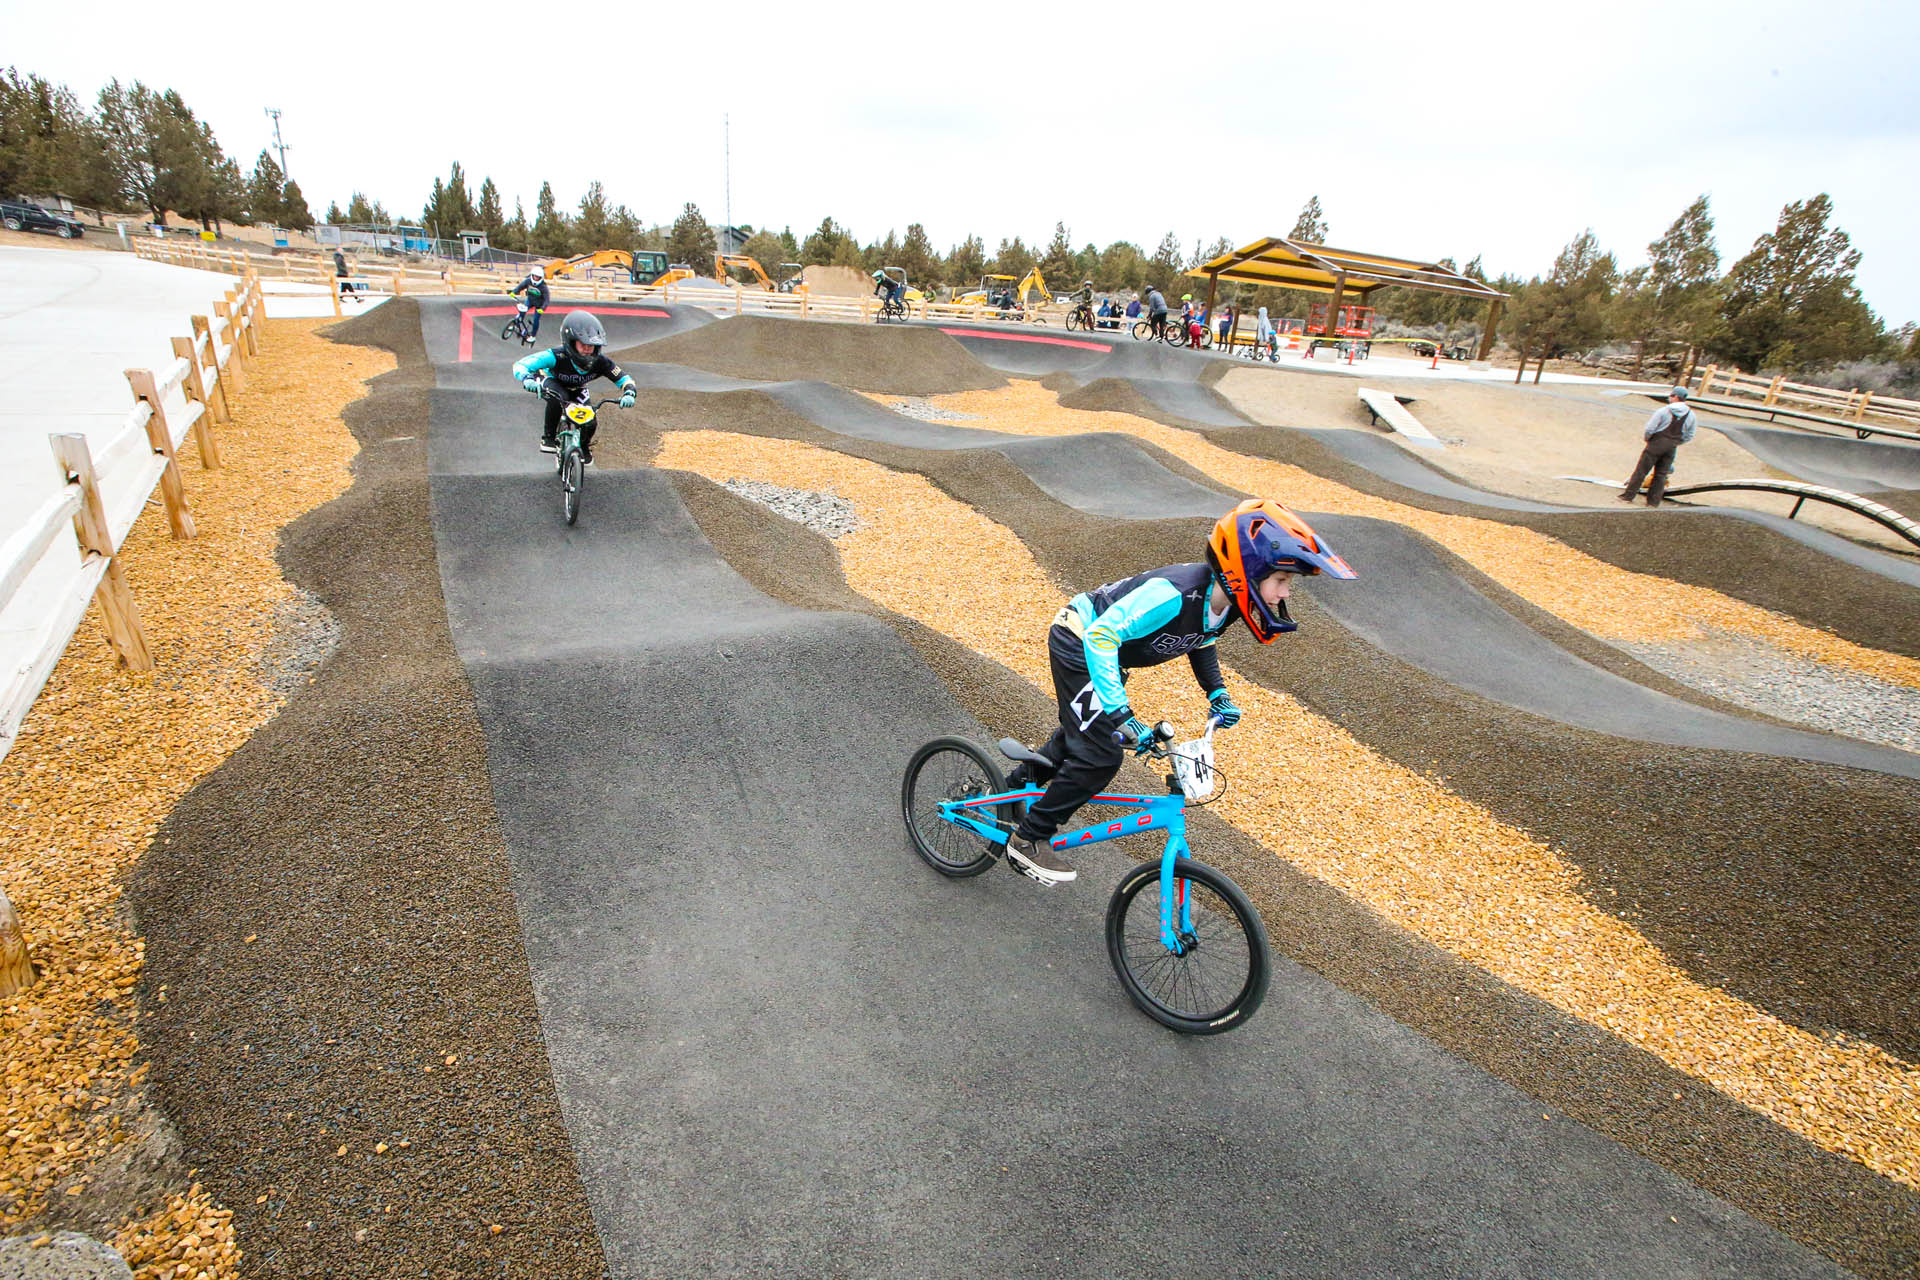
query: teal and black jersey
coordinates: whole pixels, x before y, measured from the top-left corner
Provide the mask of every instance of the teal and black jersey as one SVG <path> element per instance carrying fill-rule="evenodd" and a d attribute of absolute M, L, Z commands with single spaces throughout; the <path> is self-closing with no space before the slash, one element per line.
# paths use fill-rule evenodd
<path fill-rule="evenodd" d="M 1212 627 L 1208 626 L 1209 599 L 1214 573 L 1207 563 L 1185 563 L 1150 570 L 1076 596 L 1063 612 L 1062 623 L 1082 637 L 1087 668 L 1103 710 L 1112 711 L 1128 705 L 1120 671 L 1157 665 L 1184 654 L 1188 656 L 1199 684 L 1208 695 L 1224 686 L 1214 642 L 1238 615 L 1231 607 Z"/>
<path fill-rule="evenodd" d="M 513 366 L 513 376 L 516 381 L 523 381 L 529 377 L 546 378 L 556 386 L 572 392 L 578 392 L 595 378 L 604 377 L 616 383 L 623 392 L 634 389 L 637 384 L 618 365 L 604 354 L 597 354 L 589 361 L 582 362 L 577 356 L 569 355 L 563 347 L 556 347 L 524 357 Z"/>

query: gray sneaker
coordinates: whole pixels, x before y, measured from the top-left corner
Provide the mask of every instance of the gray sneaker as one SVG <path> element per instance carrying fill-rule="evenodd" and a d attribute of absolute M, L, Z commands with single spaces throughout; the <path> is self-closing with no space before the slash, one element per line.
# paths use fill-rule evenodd
<path fill-rule="evenodd" d="M 1032 841 L 1015 836 L 1009 839 L 1006 848 L 1009 863 L 1015 870 L 1044 885 L 1049 886 L 1073 881 L 1077 876 L 1077 871 L 1053 849 L 1049 841 Z"/>

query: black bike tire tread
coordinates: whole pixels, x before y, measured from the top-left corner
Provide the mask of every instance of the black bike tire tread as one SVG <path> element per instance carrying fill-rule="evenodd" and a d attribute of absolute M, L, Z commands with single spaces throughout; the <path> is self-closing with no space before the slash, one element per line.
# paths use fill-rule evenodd
<path fill-rule="evenodd" d="M 928 742 L 916 750 L 903 775 L 901 798 L 901 813 L 911 841 L 917 854 L 934 869 L 948 878 L 961 879 L 979 875 L 991 867 L 1000 855 L 989 845 L 975 861 L 958 863 L 947 860 L 931 850 L 914 820 L 913 795 L 915 782 L 927 761 L 942 751 L 958 751 L 982 766 L 995 792 L 1004 789 L 1004 777 L 986 752 L 975 743 L 959 737 L 943 737 Z"/>
<path fill-rule="evenodd" d="M 578 449 L 569 449 L 562 455 L 561 468 L 561 479 L 563 491 L 563 513 L 569 526 L 575 525 L 579 515 L 583 497 L 584 481 L 584 462 Z"/>
<path fill-rule="evenodd" d="M 1110 899 L 1105 930 L 1109 957 L 1124 990 L 1135 1006 L 1154 1020 L 1184 1035 L 1213 1035 L 1235 1029 L 1250 1020 L 1263 1003 L 1271 978 L 1270 948 L 1262 919 L 1244 892 L 1225 873 L 1189 858 L 1178 858 L 1173 869 L 1175 876 L 1204 884 L 1231 906 L 1248 939 L 1249 973 L 1241 992 L 1222 1014 L 1210 1019 L 1188 1019 L 1153 1000 L 1133 975 L 1124 958 L 1124 925 L 1129 906 L 1147 885 L 1159 882 L 1160 859 L 1141 864 L 1123 876 Z"/>

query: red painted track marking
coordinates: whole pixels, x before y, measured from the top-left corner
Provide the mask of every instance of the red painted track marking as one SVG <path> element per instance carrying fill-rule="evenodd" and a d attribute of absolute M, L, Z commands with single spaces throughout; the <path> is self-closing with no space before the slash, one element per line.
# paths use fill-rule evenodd
<path fill-rule="evenodd" d="M 488 307 L 462 307 L 457 362 L 471 362 L 473 345 L 474 317 L 509 315 L 517 313 L 517 306 L 492 306 Z M 650 318 L 669 318 L 670 312 L 654 309 L 602 308 L 605 314 Z"/>
<path fill-rule="evenodd" d="M 1068 339 L 1033 335 L 1005 333 L 962 328 L 943 328 L 941 332 L 954 336 L 964 336 L 997 340 L 1027 342 L 1087 349 L 1105 353 L 1112 350 L 1111 345 Z"/>

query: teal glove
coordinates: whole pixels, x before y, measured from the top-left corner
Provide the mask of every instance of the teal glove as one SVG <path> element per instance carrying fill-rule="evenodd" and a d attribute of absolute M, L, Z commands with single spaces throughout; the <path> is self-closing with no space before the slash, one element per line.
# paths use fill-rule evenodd
<path fill-rule="evenodd" d="M 620 407 L 625 408 L 632 408 L 636 400 L 635 392 L 631 390 L 624 392 L 620 400 Z"/>
<path fill-rule="evenodd" d="M 1125 720 L 1112 736 L 1116 743 L 1134 751 L 1136 754 L 1144 752 L 1153 746 L 1155 739 L 1154 728 L 1141 720 L 1132 711 L 1127 711 Z M 1115 712 L 1115 719 L 1119 718 L 1120 713 Z"/>
<path fill-rule="evenodd" d="M 1221 728 L 1231 728 L 1242 719 L 1242 712 L 1225 688 L 1214 690 L 1208 697 L 1213 715 L 1219 717 Z"/>
<path fill-rule="evenodd" d="M 541 383 L 539 378 L 535 377 L 527 377 L 522 380 L 523 388 L 529 392 L 537 394 L 540 390 Z"/>

